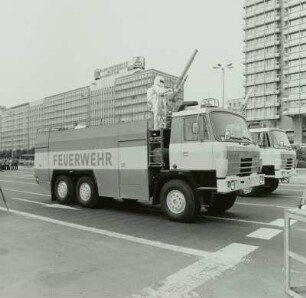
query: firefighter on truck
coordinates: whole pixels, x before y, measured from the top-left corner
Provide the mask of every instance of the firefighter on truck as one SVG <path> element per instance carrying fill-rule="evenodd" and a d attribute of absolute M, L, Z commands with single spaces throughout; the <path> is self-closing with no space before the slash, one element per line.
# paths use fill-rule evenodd
<path fill-rule="evenodd" d="M 97 204 L 99 197 L 146 201 L 154 205 L 160 204 L 163 213 L 172 220 L 184 222 L 191 221 L 199 212 L 202 205 L 213 211 L 225 211 L 232 207 L 236 199 L 237 191 L 264 184 L 264 177 L 260 174 L 261 166 L 259 148 L 253 143 L 244 118 L 240 115 L 218 107 L 209 101 L 200 102 L 185 102 L 178 111 L 172 114 L 171 128 L 151 129 L 152 123 L 146 120 L 127 123 L 119 123 L 108 126 L 97 126 L 79 129 L 52 131 L 38 134 L 35 151 L 35 177 L 37 182 L 51 191 L 52 199 L 64 204 L 70 204 L 76 201 L 82 206 L 92 208 Z"/>

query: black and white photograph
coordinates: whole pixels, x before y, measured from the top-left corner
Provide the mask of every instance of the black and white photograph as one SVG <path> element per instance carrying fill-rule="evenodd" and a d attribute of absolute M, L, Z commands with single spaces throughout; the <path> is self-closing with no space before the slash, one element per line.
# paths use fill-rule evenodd
<path fill-rule="evenodd" d="M 0 0 L 0 298 L 306 298 L 306 0 L 26 0 Z"/>

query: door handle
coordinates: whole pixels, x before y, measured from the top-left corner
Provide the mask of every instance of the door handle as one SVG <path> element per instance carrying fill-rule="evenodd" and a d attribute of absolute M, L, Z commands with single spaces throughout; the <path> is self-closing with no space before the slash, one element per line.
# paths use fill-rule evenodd
<path fill-rule="evenodd" d="M 189 156 L 189 152 L 183 152 L 183 156 L 187 156 L 185 157 Z"/>

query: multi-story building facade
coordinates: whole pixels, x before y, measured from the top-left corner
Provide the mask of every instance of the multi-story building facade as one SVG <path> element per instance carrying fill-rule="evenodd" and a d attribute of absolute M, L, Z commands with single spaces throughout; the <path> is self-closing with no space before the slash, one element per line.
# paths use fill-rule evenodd
<path fill-rule="evenodd" d="M 157 75 L 162 75 L 165 79 L 165 87 L 172 87 L 176 84 L 178 77 L 154 69 L 144 70 L 144 61 L 135 59 L 134 66 L 127 62 L 119 64 L 103 69 L 96 70 L 95 75 L 95 79 L 90 85 L 54 95 L 38 100 L 0 111 L 0 151 L 7 150 L 30 149 L 34 147 L 36 135 L 39 131 L 53 129 L 66 129 L 73 128 L 76 124 L 89 126 L 100 125 L 108 125 L 119 122 L 126 122 L 147 119 L 149 115 L 147 109 L 147 89 L 153 85 L 154 80 Z M 177 94 L 176 103 L 178 106 L 183 100 L 183 89 Z"/>
<path fill-rule="evenodd" d="M 293 119 L 296 143 L 306 143 L 306 131 L 304 131 L 306 127 L 306 0 L 292 0 L 290 1 L 286 0 L 283 4 L 283 33 L 284 49 L 283 68 L 284 101 L 283 114 L 289 116 Z"/>
<path fill-rule="evenodd" d="M 25 103 L 8 109 L 2 112 L 1 123 L 1 142 L 2 150 L 9 150 L 11 149 L 16 150 L 21 149 L 25 149 L 29 148 L 30 143 L 29 134 L 29 103 Z"/>
<path fill-rule="evenodd" d="M 244 98 L 233 98 L 235 99 L 231 99 L 227 100 L 226 105 L 228 109 L 238 113 L 242 111 L 241 110 L 243 106 L 244 102 Z"/>
<path fill-rule="evenodd" d="M 286 129 L 293 142 L 299 143 L 306 142 L 306 137 L 303 141 L 302 133 L 305 125 L 306 104 L 303 112 L 303 97 L 306 101 L 306 88 L 303 79 L 303 73 L 304 61 L 306 64 L 306 0 L 245 0 L 244 5 L 245 12 L 244 16 L 245 20 L 245 46 L 244 50 L 245 54 L 245 93 L 249 98 L 246 110 L 246 117 L 249 122 L 263 121 L 267 126 L 276 126 Z"/>

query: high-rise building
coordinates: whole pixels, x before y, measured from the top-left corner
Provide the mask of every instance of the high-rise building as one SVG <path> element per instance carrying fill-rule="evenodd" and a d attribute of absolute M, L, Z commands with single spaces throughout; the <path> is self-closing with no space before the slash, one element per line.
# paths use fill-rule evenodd
<path fill-rule="evenodd" d="M 147 102 L 147 89 L 152 86 L 156 76 L 159 75 L 165 77 L 165 87 L 174 87 L 177 81 L 178 77 L 154 69 L 144 70 L 144 57 L 136 57 L 132 64 L 126 62 L 102 69 L 95 70 L 95 80 L 88 86 L 83 87 L 46 97 L 42 99 L 10 108 L 0 110 L 0 151 L 7 150 L 30 149 L 34 147 L 36 135 L 39 131 L 45 131 L 51 129 L 69 129 L 75 127 L 77 124 L 90 126 L 99 125 L 108 125 L 119 122 L 127 122 L 148 119 Z M 183 100 L 183 88 L 176 96 L 176 105 L 179 105 Z"/>
<path fill-rule="evenodd" d="M 246 109 L 246 117 L 249 122 L 262 121 L 269 126 L 277 126 L 287 130 L 292 141 L 297 143 L 306 142 L 306 134 L 303 139 L 302 133 L 305 128 L 306 100 L 306 0 L 245 0 L 244 4 L 245 34 L 245 46 L 244 50 L 245 56 L 245 94 L 250 97 Z"/>
<path fill-rule="evenodd" d="M 233 98 L 235 99 L 231 99 L 227 100 L 226 104 L 228 109 L 232 111 L 240 113 L 243 105 L 244 103 L 244 98 Z"/>
<path fill-rule="evenodd" d="M 306 0 L 289 0 L 283 2 L 283 37 L 282 35 L 284 51 L 283 62 L 283 96 L 283 114 L 292 117 L 294 124 L 295 143 L 306 143 L 306 132 L 303 133 L 306 127 Z"/>

